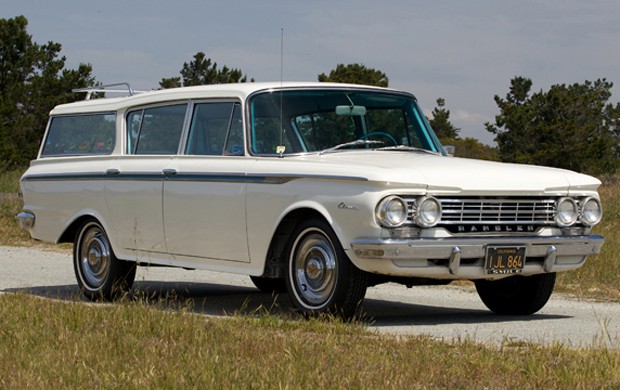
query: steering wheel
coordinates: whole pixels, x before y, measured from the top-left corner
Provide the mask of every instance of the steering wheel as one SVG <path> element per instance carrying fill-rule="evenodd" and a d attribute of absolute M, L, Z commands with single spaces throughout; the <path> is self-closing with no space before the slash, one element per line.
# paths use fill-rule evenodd
<path fill-rule="evenodd" d="M 388 138 L 395 146 L 399 144 L 398 143 L 395 138 L 391 135 L 385 132 L 381 131 L 375 131 L 377 132 L 372 132 L 365 135 L 359 138 L 360 140 L 364 140 L 370 137 L 375 136 L 382 136 Z"/>

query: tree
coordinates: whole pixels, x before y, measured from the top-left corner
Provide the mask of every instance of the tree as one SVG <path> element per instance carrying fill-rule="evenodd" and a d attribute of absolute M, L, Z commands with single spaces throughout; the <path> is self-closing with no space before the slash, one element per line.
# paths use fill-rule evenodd
<path fill-rule="evenodd" d="M 36 156 L 41 139 L 45 130 L 49 112 L 55 105 L 71 102 L 82 98 L 78 94 L 72 93 L 72 89 L 94 85 L 95 81 L 91 74 L 93 68 L 87 64 L 80 64 L 77 70 L 64 69 L 66 57 L 59 57 L 62 45 L 52 42 L 42 45 L 32 42 L 32 38 L 27 32 L 28 21 L 23 15 L 10 19 L 0 19 L 0 160 L 4 164 L 3 168 L 17 168 L 25 165 Z"/>
<path fill-rule="evenodd" d="M 459 157 L 488 160 L 499 160 L 497 148 L 483 144 L 475 138 L 467 137 L 463 139 L 459 137 L 460 128 L 455 127 L 450 121 L 450 111 L 445 106 L 445 98 L 437 98 L 437 105 L 432 112 L 432 118 L 429 119 L 429 123 L 440 140 L 443 145 L 451 145 L 455 147 L 455 157 Z"/>
<path fill-rule="evenodd" d="M 166 89 L 183 87 L 182 86 L 181 77 L 174 77 L 170 78 L 164 78 L 159 82 L 160 88 Z"/>
<path fill-rule="evenodd" d="M 338 64 L 335 70 L 332 70 L 329 75 L 323 73 L 318 76 L 318 81 L 323 82 L 332 82 L 356 84 L 371 85 L 382 87 L 388 87 L 389 80 L 386 74 L 376 69 L 366 67 L 362 64 L 352 64 L 346 65 L 342 64 Z"/>
<path fill-rule="evenodd" d="M 437 102 L 437 107 L 434 108 L 432 112 L 432 117 L 429 121 L 429 123 L 440 140 L 447 139 L 458 139 L 459 137 L 458 132 L 459 134 L 460 129 L 455 127 L 450 121 L 450 111 L 445 108 L 445 100 L 442 98 L 438 98 L 436 102 Z"/>
<path fill-rule="evenodd" d="M 515 77 L 511 82 L 510 90 L 504 99 L 496 95 L 494 99 L 500 110 L 500 114 L 495 117 L 495 124 L 485 123 L 486 130 L 496 135 L 495 140 L 498 144 L 500 157 L 504 161 L 552 166 L 595 174 L 612 173 L 620 167 L 620 104 L 612 105 L 609 101 L 613 84 L 602 79 L 569 85 L 553 85 L 547 92 L 541 91 L 530 95 L 532 80 L 522 77 Z"/>
<path fill-rule="evenodd" d="M 441 140 L 443 145 L 451 145 L 455 147 L 455 157 L 459 157 L 495 161 L 499 161 L 498 148 L 487 145 L 472 137 L 466 137 L 464 138 L 456 138 L 452 139 L 446 138 Z"/>
<path fill-rule="evenodd" d="M 171 88 L 185 86 L 191 86 L 212 84 L 235 83 L 242 83 L 247 82 L 247 76 L 239 69 L 231 68 L 224 66 L 219 70 L 217 63 L 206 57 L 205 52 L 199 52 L 194 55 L 194 59 L 188 63 L 184 63 L 181 71 L 182 81 L 180 77 L 164 78 L 159 83 L 161 88 Z M 249 81 L 253 82 L 254 78 Z"/>

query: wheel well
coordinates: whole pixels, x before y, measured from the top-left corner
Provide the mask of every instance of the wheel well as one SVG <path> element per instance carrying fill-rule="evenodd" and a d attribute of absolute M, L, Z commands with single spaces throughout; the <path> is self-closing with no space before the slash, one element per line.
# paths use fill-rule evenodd
<path fill-rule="evenodd" d="M 59 239 L 57 243 L 73 243 L 78 229 L 88 220 L 96 220 L 95 218 L 89 215 L 84 215 L 73 221 L 71 225 L 65 230 Z"/>
<path fill-rule="evenodd" d="M 283 278 L 285 274 L 286 263 L 285 254 L 285 248 L 295 227 L 300 221 L 313 218 L 318 218 L 327 222 L 324 216 L 316 210 L 307 208 L 290 211 L 282 220 L 278 226 L 271 240 L 262 277 L 275 278 Z"/>

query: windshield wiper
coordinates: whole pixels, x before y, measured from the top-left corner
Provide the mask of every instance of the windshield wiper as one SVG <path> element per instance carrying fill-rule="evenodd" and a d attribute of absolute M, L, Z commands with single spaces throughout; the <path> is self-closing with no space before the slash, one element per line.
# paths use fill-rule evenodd
<path fill-rule="evenodd" d="M 385 144 L 383 143 L 385 142 L 373 140 L 359 139 L 357 140 L 337 145 L 333 147 L 326 149 L 322 150 L 319 154 L 327 153 L 351 146 L 365 145 L 378 144 Z"/>
<path fill-rule="evenodd" d="M 421 148 L 404 145 L 393 145 L 391 146 L 387 146 L 375 149 L 376 150 L 385 150 L 406 151 L 412 151 L 425 153 L 435 155 L 440 155 L 440 153 Z"/>

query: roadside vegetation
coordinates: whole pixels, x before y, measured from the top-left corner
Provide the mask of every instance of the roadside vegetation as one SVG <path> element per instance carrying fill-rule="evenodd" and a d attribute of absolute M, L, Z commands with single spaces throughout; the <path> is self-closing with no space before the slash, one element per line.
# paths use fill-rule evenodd
<path fill-rule="evenodd" d="M 271 315 L 240 316 L 224 319 L 215 319 L 196 315 L 182 307 L 178 310 L 159 310 L 158 303 L 128 302 L 112 305 L 87 305 L 77 302 L 60 302 L 17 294 L 0 294 L 0 388 L 82 388 L 86 382 L 92 388 L 493 388 L 595 388 L 620 386 L 620 351 L 606 348 L 572 349 L 559 345 L 516 344 L 507 341 L 501 346 L 482 346 L 467 340 L 447 343 L 424 337 L 395 337 L 368 332 L 361 326 L 328 320 L 288 321 Z"/>

